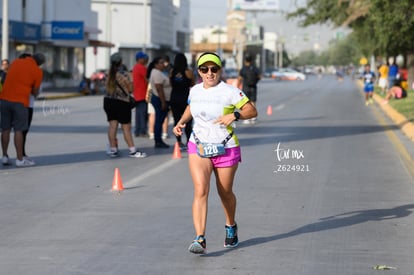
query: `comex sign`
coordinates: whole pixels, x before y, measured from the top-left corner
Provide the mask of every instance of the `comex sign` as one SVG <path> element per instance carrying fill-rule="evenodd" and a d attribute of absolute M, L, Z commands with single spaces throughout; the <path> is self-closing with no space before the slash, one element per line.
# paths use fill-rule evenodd
<path fill-rule="evenodd" d="M 83 40 L 84 36 L 84 25 L 82 21 L 52 21 L 51 24 L 51 39 L 72 40 Z"/>

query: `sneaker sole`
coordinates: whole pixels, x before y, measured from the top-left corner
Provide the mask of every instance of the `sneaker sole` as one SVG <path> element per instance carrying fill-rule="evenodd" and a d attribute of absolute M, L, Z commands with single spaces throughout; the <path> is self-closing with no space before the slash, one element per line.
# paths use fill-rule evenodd
<path fill-rule="evenodd" d="M 198 242 L 193 242 L 188 249 L 189 251 L 190 252 L 196 254 L 204 254 L 206 253 L 206 249 L 201 246 Z"/>
<path fill-rule="evenodd" d="M 143 158 L 147 157 L 147 154 L 146 153 L 142 153 L 138 155 L 134 154 L 131 155 L 130 153 L 129 157 L 132 158 Z"/>
<path fill-rule="evenodd" d="M 228 245 L 224 244 L 224 247 L 227 248 L 233 248 L 238 246 L 239 244 L 239 242 L 237 242 L 237 243 L 232 245 Z"/>

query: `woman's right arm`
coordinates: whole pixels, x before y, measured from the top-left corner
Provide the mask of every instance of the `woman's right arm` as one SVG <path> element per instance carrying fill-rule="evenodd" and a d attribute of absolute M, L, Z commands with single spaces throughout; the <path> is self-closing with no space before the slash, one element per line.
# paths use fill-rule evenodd
<path fill-rule="evenodd" d="M 181 136 L 183 132 L 182 129 L 186 127 L 186 123 L 192 119 L 192 115 L 190 109 L 190 105 L 187 105 L 187 106 L 183 114 L 180 119 L 177 123 L 175 127 L 173 129 L 173 133 L 177 136 Z"/>

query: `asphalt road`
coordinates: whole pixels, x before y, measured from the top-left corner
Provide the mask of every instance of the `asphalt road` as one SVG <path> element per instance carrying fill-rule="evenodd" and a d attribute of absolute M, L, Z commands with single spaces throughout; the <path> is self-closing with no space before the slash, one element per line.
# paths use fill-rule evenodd
<path fill-rule="evenodd" d="M 224 234 L 224 217 L 214 184 L 211 190 L 207 231 L 208 254 L 201 256 L 191 254 L 186 250 L 194 235 L 191 216 L 192 186 L 185 152 L 180 159 L 172 159 L 172 150 L 154 149 L 152 141 L 140 138 L 135 139 L 137 146 L 150 156 L 144 160 L 127 158 L 127 148 L 119 134 L 122 157 L 110 160 L 105 154 L 106 142 L 106 124 L 101 97 L 95 96 L 49 101 L 37 101 L 32 128 L 28 138 L 28 152 L 38 165 L 28 168 L 0 167 L 0 274 L 295 274 L 337 275 L 344 274 L 379 274 L 374 265 L 385 265 L 393 268 L 389 274 L 413 274 L 414 220 L 413 150 L 412 145 L 376 106 L 365 106 L 359 88 L 349 79 L 339 83 L 334 77 L 312 78 L 302 82 L 277 82 L 266 80 L 261 81 L 258 102 L 259 117 L 256 126 L 238 123 L 236 131 L 242 145 L 242 162 L 237 173 L 235 189 L 238 200 L 237 218 L 240 242 L 239 248 L 231 250 L 223 248 Z M 115 168 L 119 168 L 125 190 L 121 193 L 110 191 Z M 14 149 L 11 144 L 9 155 L 14 158 Z M 166 142 L 172 145 L 175 139 L 169 138 Z M 272 115 L 266 114 L 270 105 Z"/>

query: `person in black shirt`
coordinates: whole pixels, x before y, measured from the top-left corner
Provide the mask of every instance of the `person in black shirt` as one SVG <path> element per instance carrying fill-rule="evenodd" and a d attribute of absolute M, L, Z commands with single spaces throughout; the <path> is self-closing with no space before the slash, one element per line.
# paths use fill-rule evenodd
<path fill-rule="evenodd" d="M 170 79 L 172 90 L 170 102 L 171 110 L 173 115 L 174 121 L 175 126 L 179 120 L 184 112 L 188 104 L 187 103 L 190 87 L 194 86 L 195 80 L 194 75 L 192 70 L 188 66 L 187 59 L 183 53 L 179 53 L 175 56 L 173 68 L 171 72 Z M 185 131 L 186 137 L 188 143 L 192 130 L 192 120 L 186 124 Z M 176 138 L 179 143 L 181 149 L 185 149 L 186 145 L 182 141 L 181 136 L 176 136 Z"/>
<path fill-rule="evenodd" d="M 259 69 L 254 65 L 253 58 L 250 54 L 247 54 L 244 59 L 244 65 L 239 72 L 238 83 L 242 85 L 242 89 L 253 105 L 254 106 L 256 105 L 257 95 L 257 84 L 261 78 L 261 74 Z M 255 123 L 256 117 L 249 120 L 244 120 L 243 123 L 247 124 L 251 123 Z"/>

